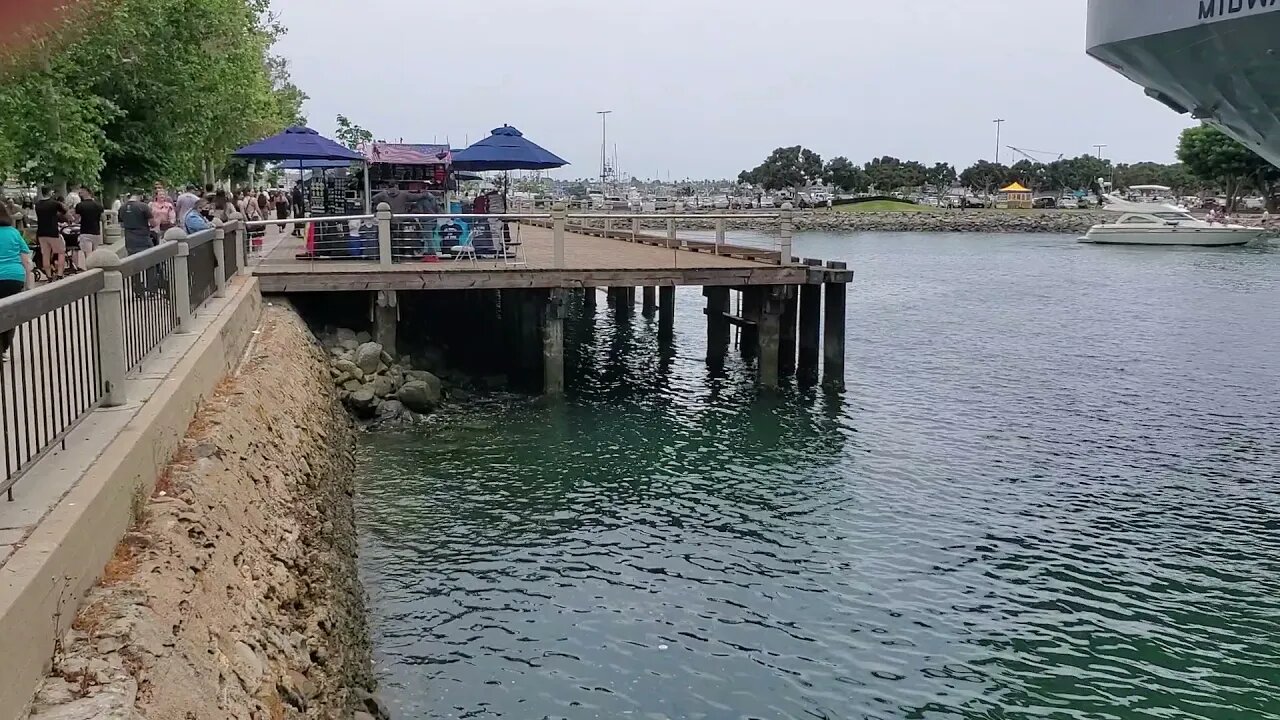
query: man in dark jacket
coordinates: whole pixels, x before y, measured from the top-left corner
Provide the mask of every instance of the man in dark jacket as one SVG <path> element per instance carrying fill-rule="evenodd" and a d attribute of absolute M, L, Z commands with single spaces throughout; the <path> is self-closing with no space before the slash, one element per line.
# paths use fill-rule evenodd
<path fill-rule="evenodd" d="M 300 180 L 293 187 L 291 194 L 292 213 L 294 218 L 300 218 L 305 216 L 305 199 Z M 293 235 L 300 237 L 302 233 L 302 223 L 294 223 L 294 228 Z"/>

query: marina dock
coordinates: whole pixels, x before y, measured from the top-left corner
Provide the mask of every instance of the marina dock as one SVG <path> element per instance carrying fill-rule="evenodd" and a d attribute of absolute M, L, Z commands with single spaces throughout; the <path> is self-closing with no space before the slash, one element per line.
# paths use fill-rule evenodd
<path fill-rule="evenodd" d="M 264 293 L 365 293 L 373 321 L 375 339 L 386 347 L 396 347 L 397 328 L 409 303 L 402 293 L 460 291 L 477 294 L 473 303 L 491 313 L 482 322 L 511 335 L 515 356 L 537 355 L 543 369 L 544 391 L 552 396 L 564 391 L 564 317 L 567 302 L 579 302 L 594 308 L 597 288 L 605 288 L 615 313 L 632 314 L 639 297 L 644 313 L 658 312 L 660 334 L 670 327 L 675 286 L 700 286 L 706 299 L 708 364 L 723 364 L 733 327 L 738 328 L 745 353 L 755 357 L 759 383 L 766 388 L 777 387 L 781 378 L 794 375 L 803 383 L 817 383 L 821 355 L 823 385 L 843 387 L 846 289 L 853 273 L 842 263 L 792 257 L 789 212 L 781 213 L 773 248 L 725 242 L 723 229 L 731 214 L 698 216 L 718 228 L 712 239 L 679 234 L 677 224 L 684 216 L 568 214 L 562 207 L 549 214 L 487 216 L 483 219 L 506 222 L 513 250 L 500 257 L 462 255 L 430 259 L 393 254 L 392 248 L 400 246 L 395 223 L 410 220 L 434 220 L 437 216 L 392 216 L 384 210 L 378 214 L 378 255 L 356 258 L 307 255 L 304 239 L 281 234 L 265 244 L 260 256 L 248 258 L 249 272 L 256 276 Z M 641 228 L 653 222 L 665 224 L 665 233 Z M 344 223 L 356 218 L 319 219 Z M 246 225 L 276 226 L 274 221 Z"/>

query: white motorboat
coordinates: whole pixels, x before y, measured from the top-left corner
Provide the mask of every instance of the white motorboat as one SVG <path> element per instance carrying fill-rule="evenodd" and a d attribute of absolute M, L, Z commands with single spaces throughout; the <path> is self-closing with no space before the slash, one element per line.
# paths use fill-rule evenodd
<path fill-rule="evenodd" d="M 1118 213 L 1116 221 L 1093 226 L 1078 242 L 1105 244 L 1188 246 L 1226 246 L 1246 244 L 1261 236 L 1264 229 L 1231 224 L 1217 224 L 1196 218 L 1180 208 L 1168 205 L 1157 205 L 1126 202 L 1108 194 L 1105 206 L 1107 210 Z"/>

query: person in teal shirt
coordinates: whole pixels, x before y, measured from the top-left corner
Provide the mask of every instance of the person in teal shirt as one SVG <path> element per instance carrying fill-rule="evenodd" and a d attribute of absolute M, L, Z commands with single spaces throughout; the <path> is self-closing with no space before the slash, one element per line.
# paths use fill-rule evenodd
<path fill-rule="evenodd" d="M 4 204 L 0 202 L 0 299 L 20 293 L 27 288 L 32 266 L 30 248 L 22 235 L 14 226 L 13 219 Z M 9 330 L 0 334 L 0 363 L 6 359 L 14 337 L 14 330 Z"/>

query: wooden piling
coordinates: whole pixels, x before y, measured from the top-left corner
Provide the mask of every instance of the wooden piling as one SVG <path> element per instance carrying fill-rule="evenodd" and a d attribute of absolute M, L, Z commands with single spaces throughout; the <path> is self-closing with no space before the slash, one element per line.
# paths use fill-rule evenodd
<path fill-rule="evenodd" d="M 777 389 L 779 381 L 781 321 L 785 303 L 783 286 L 759 288 L 760 292 L 755 293 L 759 299 L 756 329 L 758 348 L 757 374 L 760 385 L 767 389 Z"/>
<path fill-rule="evenodd" d="M 744 322 L 740 324 L 739 345 L 740 354 L 745 359 L 749 360 L 756 357 L 759 347 L 759 333 L 758 329 L 765 286 L 745 286 L 741 288 L 741 304 L 740 317 Z"/>
<path fill-rule="evenodd" d="M 666 336 L 673 334 L 675 313 L 675 286 L 665 285 L 658 288 L 658 300 L 659 328 L 661 335 Z"/>
<path fill-rule="evenodd" d="M 798 292 L 795 286 L 788 285 L 780 287 L 784 293 L 780 323 L 780 336 L 778 370 L 780 376 L 787 377 L 795 375 L 797 360 L 797 330 Z"/>
<path fill-rule="evenodd" d="M 593 287 L 585 287 L 582 289 L 583 295 L 582 302 L 584 314 L 594 314 L 597 304 L 597 290 Z"/>
<path fill-rule="evenodd" d="M 710 366 L 718 368 L 723 366 L 728 349 L 730 324 L 726 317 L 730 311 L 730 288 L 722 286 L 705 286 L 702 293 L 706 299 L 705 313 L 707 318 L 707 361 Z"/>
<path fill-rule="evenodd" d="M 550 397 L 558 397 L 564 394 L 564 332 L 563 328 L 564 310 L 566 290 L 554 288 L 545 294 L 542 310 L 542 345 L 543 393 Z"/>
<path fill-rule="evenodd" d="M 800 286 L 799 295 L 798 357 L 797 376 L 801 383 L 811 385 L 817 383 L 821 343 L 821 322 L 822 284 L 811 283 Z"/>
<path fill-rule="evenodd" d="M 835 282 L 829 281 L 824 283 L 824 327 L 823 350 L 824 361 L 823 374 L 823 383 L 827 388 L 838 390 L 843 389 L 845 384 L 846 309 L 847 282 Z M 827 268 L 833 270 L 844 270 L 846 266 L 845 262 L 828 261 Z"/>
<path fill-rule="evenodd" d="M 397 326 L 399 315 L 397 291 L 393 290 L 379 290 L 374 293 L 372 307 L 374 334 L 374 340 L 388 352 L 393 355 L 397 354 Z"/>
<path fill-rule="evenodd" d="M 652 286 L 644 286 L 642 289 L 642 313 L 645 318 L 653 318 L 656 308 L 656 288 Z"/>

